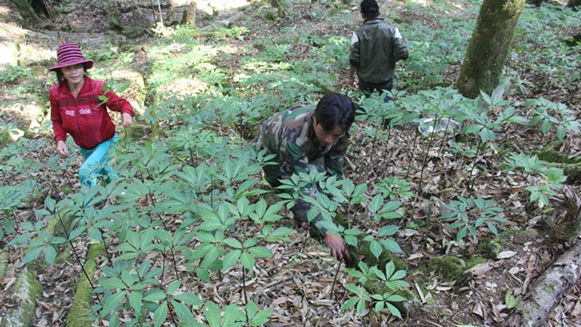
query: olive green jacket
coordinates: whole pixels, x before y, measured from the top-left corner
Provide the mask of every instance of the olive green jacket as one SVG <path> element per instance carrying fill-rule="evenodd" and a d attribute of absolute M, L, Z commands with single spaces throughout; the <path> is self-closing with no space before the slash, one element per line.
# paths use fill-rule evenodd
<path fill-rule="evenodd" d="M 363 25 L 356 31 L 354 32 L 351 43 L 350 60 L 351 66 L 355 67 L 359 80 L 368 83 L 381 84 L 386 82 L 393 78 L 395 69 L 395 65 L 398 60 L 404 60 L 408 58 L 409 54 L 407 46 L 402 36 L 397 27 L 386 24 L 382 18 L 373 18 L 365 21 Z"/>

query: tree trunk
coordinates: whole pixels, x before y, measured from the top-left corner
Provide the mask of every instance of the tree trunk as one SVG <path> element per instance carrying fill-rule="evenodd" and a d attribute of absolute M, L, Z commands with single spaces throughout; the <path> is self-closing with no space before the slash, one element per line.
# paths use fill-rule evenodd
<path fill-rule="evenodd" d="M 10 0 L 16 8 L 22 18 L 24 25 L 35 25 L 39 23 L 42 16 L 47 17 L 52 20 L 58 20 L 59 16 L 51 2 L 48 0 Z"/>
<path fill-rule="evenodd" d="M 581 0 L 569 0 L 567 6 L 567 7 L 572 8 L 581 6 Z"/>
<path fill-rule="evenodd" d="M 475 98 L 480 94 L 480 90 L 490 93 L 495 89 L 499 81 L 506 58 L 509 52 L 515 26 L 524 7 L 525 0 L 484 0 L 481 6 L 475 29 L 471 38 L 456 86 L 460 93 L 469 98 Z"/>
<path fill-rule="evenodd" d="M 540 7 L 542 2 L 544 1 L 542 0 L 526 0 L 526 4 L 527 3 L 531 4 L 537 7 Z"/>
<path fill-rule="evenodd" d="M 39 18 L 32 6 L 29 0 L 11 0 L 12 4 L 15 6 L 23 21 L 24 25 L 34 25 L 39 22 Z"/>

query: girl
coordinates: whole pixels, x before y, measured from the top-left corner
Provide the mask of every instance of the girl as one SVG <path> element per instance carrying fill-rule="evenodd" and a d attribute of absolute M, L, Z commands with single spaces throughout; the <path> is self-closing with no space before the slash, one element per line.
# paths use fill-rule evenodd
<path fill-rule="evenodd" d="M 132 122 L 134 114 L 129 102 L 121 98 L 111 91 L 103 91 L 104 82 L 90 79 L 86 74 L 87 70 L 93 67 L 93 61 L 84 58 L 78 45 L 72 42 L 66 42 L 59 46 L 57 52 L 58 64 L 49 69 L 56 72 L 58 83 L 52 86 L 49 97 L 51 108 L 51 117 L 58 153 L 64 157 L 68 156 L 68 150 L 65 141 L 68 133 L 72 136 L 76 144 L 80 147 L 80 151 L 85 160 L 80 168 L 79 173 L 81 184 L 90 188 L 96 185 L 97 174 L 103 176 L 107 182 L 117 176 L 110 166 L 108 157 L 111 150 L 111 144 L 117 140 L 115 128 L 106 108 L 122 113 L 122 125 L 127 128 Z M 100 95 L 107 97 L 105 101 L 99 100 Z"/>

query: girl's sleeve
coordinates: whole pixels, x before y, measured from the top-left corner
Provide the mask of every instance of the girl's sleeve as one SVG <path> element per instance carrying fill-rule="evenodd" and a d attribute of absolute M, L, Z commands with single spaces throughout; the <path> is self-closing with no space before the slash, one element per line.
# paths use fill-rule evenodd
<path fill-rule="evenodd" d="M 106 103 L 106 106 L 111 110 L 123 113 L 127 113 L 131 115 L 132 116 L 134 116 L 134 113 L 131 104 L 126 100 L 118 96 L 118 95 L 111 91 L 108 91 L 104 94 L 108 99 Z"/>
<path fill-rule="evenodd" d="M 55 142 L 62 141 L 66 141 L 66 134 L 62 125 L 62 120 L 60 114 L 60 110 L 59 106 L 54 90 L 51 90 L 49 96 L 51 111 L 51 118 L 53 125 L 53 129 Z"/>

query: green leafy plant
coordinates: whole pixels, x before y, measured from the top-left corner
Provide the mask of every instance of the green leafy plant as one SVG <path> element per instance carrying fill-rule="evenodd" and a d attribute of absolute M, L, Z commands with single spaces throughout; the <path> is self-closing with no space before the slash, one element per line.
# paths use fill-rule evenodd
<path fill-rule="evenodd" d="M 524 102 L 524 105 L 528 107 L 534 107 L 535 110 L 531 119 L 527 124 L 531 127 L 540 124 L 543 137 L 555 126 L 556 131 L 556 135 L 559 140 L 563 140 L 568 133 L 578 133 L 580 130 L 580 125 L 573 112 L 565 105 L 561 103 L 555 103 L 543 98 L 537 99 L 530 99 Z M 542 137 L 539 142 L 540 144 L 542 141 Z"/>
<path fill-rule="evenodd" d="M 530 192 L 530 202 L 537 202 L 539 207 L 542 208 L 549 204 L 549 196 L 557 196 L 557 190 L 561 189 L 567 178 L 564 174 L 563 169 L 554 167 L 547 167 L 543 161 L 539 159 L 536 155 L 528 156 L 523 153 L 516 154 L 512 153 L 506 160 L 507 168 L 505 169 L 509 171 L 517 169 L 521 169 L 525 172 L 527 176 L 536 175 L 534 185 L 529 185 L 525 188 Z"/>
<path fill-rule="evenodd" d="M 498 235 L 498 230 L 494 223 L 503 223 L 507 220 L 502 216 L 503 208 L 496 206 L 493 200 L 486 200 L 480 197 L 474 198 L 466 198 L 458 195 L 457 200 L 453 200 L 444 206 L 446 211 L 439 217 L 442 219 L 449 219 L 453 218 L 456 220 L 448 226 L 453 229 L 459 229 L 456 235 L 456 241 L 464 239 L 469 233 L 476 242 L 478 235 L 478 230 L 486 226 L 493 234 Z"/>
<path fill-rule="evenodd" d="M 377 312 L 387 308 L 392 315 L 402 319 L 401 312 L 393 303 L 404 302 L 406 298 L 396 293 L 404 289 L 409 288 L 409 284 L 404 279 L 406 276 L 406 270 L 396 270 L 394 263 L 391 261 L 386 264 L 384 272 L 374 266 L 368 269 L 366 264 L 360 264 L 361 273 L 355 270 L 349 270 L 350 275 L 357 277 L 359 281 L 364 283 L 368 281 L 377 280 L 385 286 L 382 289 L 379 293 L 369 294 L 365 288 L 351 284 L 345 285 L 346 289 L 356 296 L 349 299 L 342 305 L 342 311 L 356 306 L 358 315 L 362 314 L 366 308 L 367 301 L 375 303 L 373 309 Z"/>

